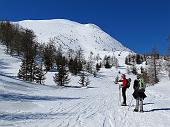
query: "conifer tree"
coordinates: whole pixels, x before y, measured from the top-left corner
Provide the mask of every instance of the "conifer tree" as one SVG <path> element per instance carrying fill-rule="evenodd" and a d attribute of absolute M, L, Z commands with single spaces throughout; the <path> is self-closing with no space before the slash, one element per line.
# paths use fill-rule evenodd
<path fill-rule="evenodd" d="M 29 77 L 28 70 L 29 72 L 28 68 L 28 64 L 27 64 L 25 59 L 21 61 L 23 62 L 22 63 L 19 70 L 18 77 L 18 78 L 22 79 L 26 81 L 28 81 Z"/>
<path fill-rule="evenodd" d="M 90 85 L 90 81 L 88 76 L 87 75 L 86 82 L 86 86 L 89 86 Z"/>
<path fill-rule="evenodd" d="M 80 74 L 80 78 L 79 83 L 82 87 L 86 86 L 86 76 L 84 71 L 83 70 Z"/>
<path fill-rule="evenodd" d="M 96 66 L 96 70 L 97 72 L 100 71 L 100 67 L 101 68 L 99 64 L 97 62 Z"/>
<path fill-rule="evenodd" d="M 57 72 L 59 73 L 56 73 L 54 77 L 54 81 L 57 85 L 61 86 L 65 86 L 64 85 L 69 83 L 70 80 L 68 76 L 68 72 L 66 68 L 66 66 L 59 65 L 57 68 Z"/>
<path fill-rule="evenodd" d="M 56 49 L 53 42 L 50 42 L 50 43 L 45 46 L 44 46 L 42 54 L 43 54 L 42 57 L 43 55 L 43 60 L 46 70 L 47 71 L 48 71 L 53 68 L 54 59 L 55 55 Z"/>
<path fill-rule="evenodd" d="M 95 68 L 93 56 L 93 52 L 90 52 L 90 55 L 86 64 L 86 69 L 89 73 L 93 74 L 94 68 Z"/>
<path fill-rule="evenodd" d="M 46 75 L 44 68 L 43 70 L 43 65 L 41 61 L 41 63 L 38 67 L 38 65 L 36 66 L 34 71 L 35 73 L 34 79 L 37 83 L 42 84 L 43 84 L 43 82 L 45 79 L 45 73 Z"/>
<path fill-rule="evenodd" d="M 111 69 L 111 66 L 109 62 L 109 58 L 107 58 L 106 61 L 105 68 L 109 69 L 110 67 Z"/>
<path fill-rule="evenodd" d="M 159 82 L 158 74 L 159 68 L 158 67 L 158 63 L 157 59 L 159 58 L 159 54 L 157 50 L 155 49 L 153 49 L 151 53 L 151 57 L 148 61 L 148 75 L 150 83 L 151 84 L 153 85 Z"/>

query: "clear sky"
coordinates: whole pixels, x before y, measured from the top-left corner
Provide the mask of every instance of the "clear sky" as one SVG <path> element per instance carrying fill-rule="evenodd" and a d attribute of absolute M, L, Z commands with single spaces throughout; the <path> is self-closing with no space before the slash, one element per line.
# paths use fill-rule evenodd
<path fill-rule="evenodd" d="M 126 46 L 136 52 L 140 53 L 144 53 L 149 52 L 150 49 L 154 48 L 158 48 L 162 54 L 167 53 L 167 47 L 168 43 L 167 39 L 170 34 L 170 0 L 0 0 L 0 19 L 7 19 L 13 21 L 23 20 L 28 19 L 54 19 L 61 18 L 68 19 L 82 23 L 94 23 L 100 27 L 106 32 Z"/>

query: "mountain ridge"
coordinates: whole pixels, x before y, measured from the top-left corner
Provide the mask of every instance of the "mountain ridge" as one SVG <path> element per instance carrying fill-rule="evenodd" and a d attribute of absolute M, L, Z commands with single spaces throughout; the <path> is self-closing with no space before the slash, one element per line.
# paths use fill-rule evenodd
<path fill-rule="evenodd" d="M 54 41 L 56 46 L 60 46 L 59 45 L 63 47 L 63 49 L 69 49 L 78 50 L 79 48 L 83 49 L 86 53 L 92 52 L 96 54 L 100 52 L 104 52 L 125 51 L 131 51 L 131 50 L 125 47 L 118 41 L 105 32 L 98 26 L 94 24 L 89 23 L 87 24 L 82 24 L 74 21 L 63 19 L 53 19 L 49 20 L 25 20 L 17 22 L 14 22 L 22 26 L 22 27 L 30 29 L 34 31 L 36 36 L 37 36 L 37 41 L 40 43 L 48 43 L 51 38 Z"/>

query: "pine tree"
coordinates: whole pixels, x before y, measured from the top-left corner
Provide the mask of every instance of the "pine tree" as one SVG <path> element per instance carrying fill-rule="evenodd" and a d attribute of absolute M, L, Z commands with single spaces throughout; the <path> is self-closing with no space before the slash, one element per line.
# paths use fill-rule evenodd
<path fill-rule="evenodd" d="M 90 85 L 90 81 L 88 76 L 87 75 L 86 82 L 86 86 L 89 86 Z"/>
<path fill-rule="evenodd" d="M 141 57 L 138 53 L 136 56 L 136 62 L 137 64 L 141 64 Z"/>
<path fill-rule="evenodd" d="M 74 63 L 73 58 L 71 58 L 68 63 L 68 67 L 70 72 L 73 73 L 74 73 Z"/>
<path fill-rule="evenodd" d="M 56 73 L 54 77 L 54 81 L 57 85 L 61 86 L 65 86 L 64 85 L 69 83 L 70 80 L 68 76 L 68 72 L 66 68 L 66 66 L 59 65 L 57 68 L 57 72 L 59 73 Z"/>
<path fill-rule="evenodd" d="M 95 65 L 94 64 L 93 54 L 94 53 L 90 52 L 90 55 L 86 64 L 86 69 L 89 73 L 93 74 L 94 69 Z"/>
<path fill-rule="evenodd" d="M 56 49 L 53 42 L 51 40 L 50 43 L 44 46 L 43 49 L 42 55 L 43 53 L 42 57 L 43 55 L 43 60 L 46 70 L 46 71 L 50 71 L 53 67 L 54 60 Z"/>
<path fill-rule="evenodd" d="M 18 78 L 22 79 L 26 81 L 28 81 L 29 77 L 28 72 L 29 71 L 28 68 L 28 64 L 27 64 L 25 59 L 21 61 L 23 62 L 22 63 L 20 69 L 19 68 Z"/>
<path fill-rule="evenodd" d="M 150 83 L 151 84 L 153 85 L 159 82 L 158 75 L 159 68 L 158 67 L 158 61 L 157 60 L 159 57 L 158 53 L 156 49 L 153 49 L 152 54 L 151 52 L 151 57 L 152 58 L 148 59 L 148 75 Z"/>
<path fill-rule="evenodd" d="M 100 66 L 97 62 L 96 67 L 96 71 L 99 72 L 101 67 Z"/>
<path fill-rule="evenodd" d="M 79 83 L 82 87 L 86 86 L 86 76 L 84 71 L 83 70 L 80 74 L 80 78 Z"/>
<path fill-rule="evenodd" d="M 73 62 L 73 74 L 76 75 L 78 74 L 78 63 L 77 58 L 76 56 Z"/>
<path fill-rule="evenodd" d="M 25 43 L 25 50 L 24 52 L 22 64 L 18 74 L 18 77 L 22 79 L 28 81 L 32 81 L 30 82 L 34 81 L 34 70 L 36 66 L 35 58 L 36 56 L 37 47 L 35 41 L 34 42 L 35 37 L 32 31 L 28 30 L 26 30 L 24 34 L 23 42 Z"/>
<path fill-rule="evenodd" d="M 109 58 L 107 58 L 106 61 L 105 68 L 109 69 L 110 67 L 111 69 L 111 66 L 109 62 Z"/>
<path fill-rule="evenodd" d="M 29 58 L 25 57 L 22 61 L 21 67 L 20 67 L 18 75 L 19 78 L 24 80 L 27 81 L 32 81 L 30 82 L 34 81 L 35 73 L 36 64 L 34 60 L 34 58 Z"/>
<path fill-rule="evenodd" d="M 128 65 L 129 65 L 128 58 L 127 56 L 125 59 L 125 64 Z"/>
<path fill-rule="evenodd" d="M 43 65 L 41 61 L 41 63 L 38 67 L 38 64 L 35 68 L 34 73 L 35 71 L 34 79 L 37 83 L 42 84 L 43 84 L 43 82 L 45 79 L 45 73 L 46 75 L 44 68 L 43 70 Z"/>

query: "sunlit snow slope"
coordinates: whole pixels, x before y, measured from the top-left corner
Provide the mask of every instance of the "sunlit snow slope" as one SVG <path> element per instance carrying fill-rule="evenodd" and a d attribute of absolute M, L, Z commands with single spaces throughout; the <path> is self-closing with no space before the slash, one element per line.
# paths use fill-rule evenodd
<path fill-rule="evenodd" d="M 125 47 L 119 42 L 103 31 L 97 26 L 93 24 L 82 24 L 75 22 L 63 19 L 55 19 L 53 20 L 26 20 L 18 22 L 19 24 L 25 28 L 32 29 L 35 33 L 37 36 L 39 44 L 40 43 L 48 43 L 50 39 L 54 39 L 56 46 L 61 45 L 64 49 L 68 50 L 69 49 L 77 50 L 77 49 L 81 48 L 86 52 L 84 53 L 89 53 L 91 50 L 93 53 L 97 53 L 103 51 L 118 51 L 116 50 L 123 51 L 130 51 L 129 49 Z"/>

